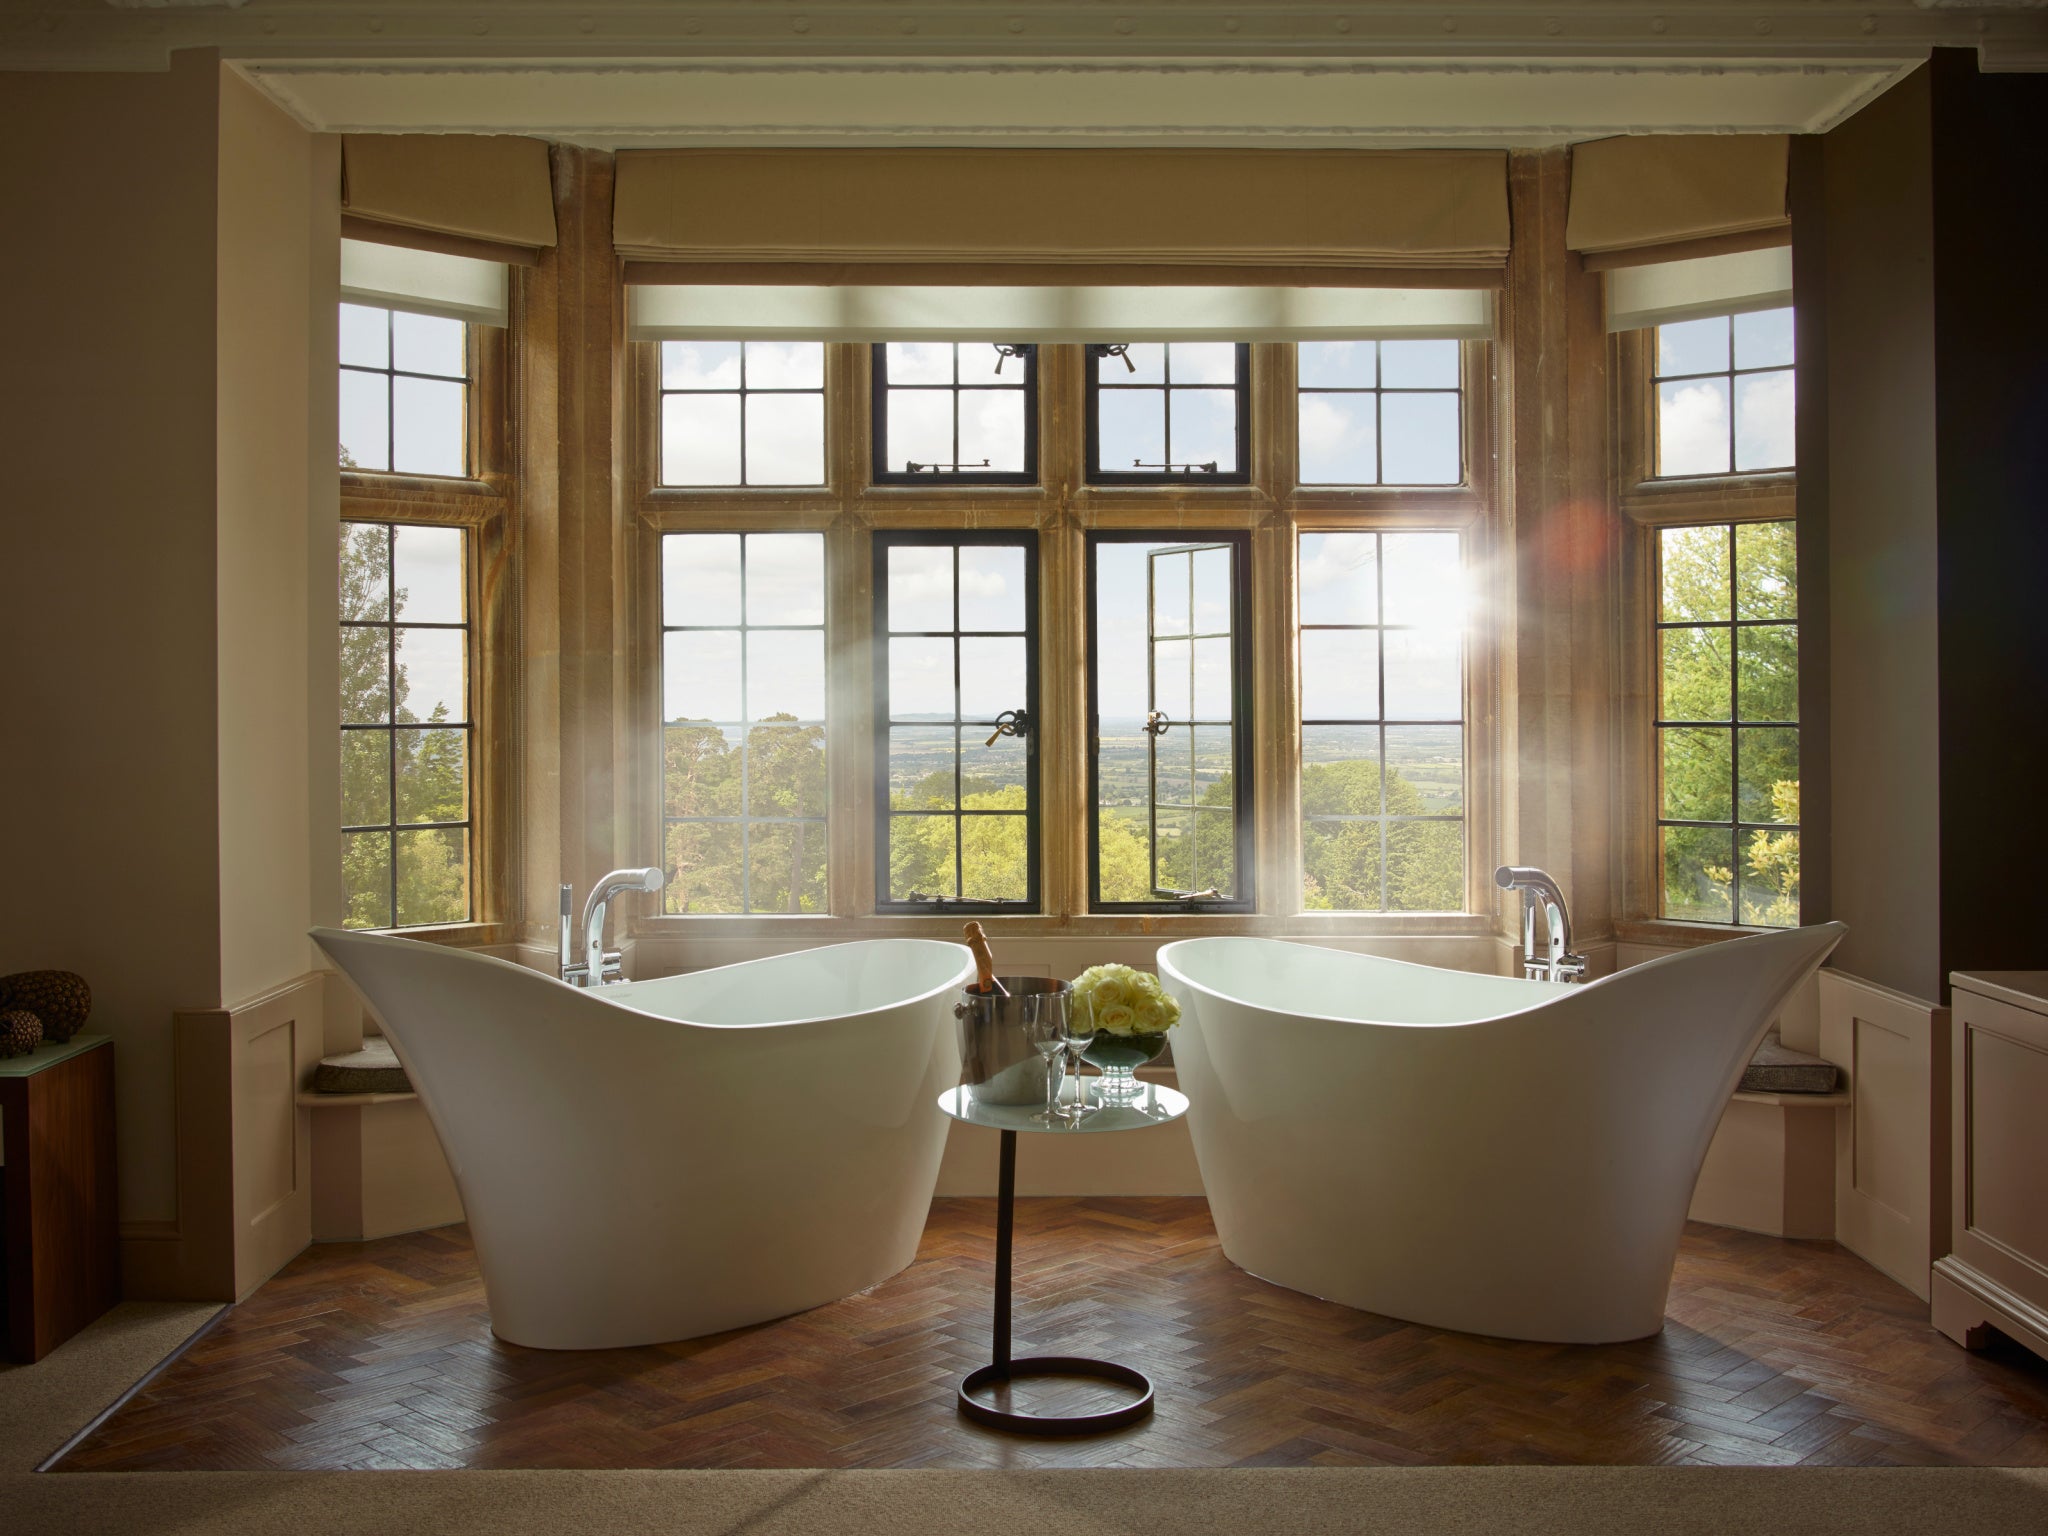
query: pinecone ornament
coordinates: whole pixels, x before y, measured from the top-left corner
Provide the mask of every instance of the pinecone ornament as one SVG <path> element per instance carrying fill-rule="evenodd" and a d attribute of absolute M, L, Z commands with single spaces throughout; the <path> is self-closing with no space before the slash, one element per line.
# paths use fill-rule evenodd
<path fill-rule="evenodd" d="M 0 1013 L 0 1058 L 31 1054 L 43 1042 L 43 1026 L 36 1014 L 24 1009 L 11 1009 Z"/>
<path fill-rule="evenodd" d="M 67 1043 L 90 1016 L 91 996 L 86 980 L 76 974 L 57 970 L 19 972 L 0 979 L 0 1010 L 28 1010 L 41 1021 L 42 1038 L 52 1043 Z"/>

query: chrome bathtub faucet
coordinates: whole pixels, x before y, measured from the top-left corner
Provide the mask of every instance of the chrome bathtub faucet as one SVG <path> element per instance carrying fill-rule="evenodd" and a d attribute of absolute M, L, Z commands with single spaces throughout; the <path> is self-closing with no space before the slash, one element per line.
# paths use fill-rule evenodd
<path fill-rule="evenodd" d="M 659 892 L 665 887 L 665 872 L 659 867 L 619 869 L 607 874 L 594 886 L 583 911 L 583 960 L 575 962 L 572 934 L 573 886 L 564 883 L 560 888 L 560 978 L 567 984 L 588 988 L 604 986 L 623 979 L 620 951 L 605 951 L 602 941 L 608 906 L 613 897 L 627 891 Z"/>
<path fill-rule="evenodd" d="M 1495 870 L 1494 880 L 1501 889 L 1521 891 L 1523 899 L 1523 949 L 1525 978 L 1564 983 L 1583 982 L 1587 963 L 1585 956 L 1571 952 L 1570 918 L 1564 896 L 1555 881 L 1543 870 L 1531 867 L 1503 865 Z M 1545 914 L 1546 956 L 1539 959 L 1535 941 L 1536 919 L 1539 904 Z"/>

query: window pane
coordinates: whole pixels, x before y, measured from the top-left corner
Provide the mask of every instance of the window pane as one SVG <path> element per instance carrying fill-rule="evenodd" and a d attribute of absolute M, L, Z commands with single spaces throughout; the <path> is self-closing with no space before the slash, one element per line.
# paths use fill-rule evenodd
<path fill-rule="evenodd" d="M 1366 911 L 1384 910 L 1381 877 L 1383 823 L 1378 820 L 1324 820 L 1306 817 L 1302 832 L 1304 871 L 1303 905 L 1307 910 Z"/>
<path fill-rule="evenodd" d="M 1456 815 L 1463 811 L 1462 727 L 1455 725 L 1389 726 L 1384 730 L 1387 812 L 1392 815 Z"/>
<path fill-rule="evenodd" d="M 990 546 L 962 545 L 958 551 L 963 627 L 978 630 L 1023 630 L 1026 626 L 1026 588 L 1023 549 L 1012 546 Z M 892 609 L 895 578 L 892 564 Z"/>
<path fill-rule="evenodd" d="M 343 369 L 339 379 L 340 467 L 384 472 L 390 468 L 389 376 Z"/>
<path fill-rule="evenodd" d="M 746 471 L 748 485 L 816 485 L 824 483 L 824 418 L 822 394 L 748 395 L 745 415 Z"/>
<path fill-rule="evenodd" d="M 664 634 L 664 719 L 670 721 L 697 720 L 723 723 L 739 721 L 743 717 L 740 632 L 733 630 L 680 630 Z"/>
<path fill-rule="evenodd" d="M 389 632 L 383 627 L 343 626 L 340 633 L 340 718 L 343 723 L 384 723 L 390 719 L 389 656 Z"/>
<path fill-rule="evenodd" d="M 664 625 L 737 625 L 741 618 L 741 539 L 737 534 L 669 535 L 662 544 Z"/>
<path fill-rule="evenodd" d="M 748 828 L 749 911 L 797 914 L 823 913 L 828 910 L 826 847 L 826 829 L 821 822 L 765 823 Z"/>
<path fill-rule="evenodd" d="M 1461 716 L 1461 648 L 1458 634 L 1452 630 L 1385 630 L 1385 712 L 1388 719 L 1429 720 L 1455 720 Z"/>
<path fill-rule="evenodd" d="M 399 376 L 394 379 L 392 467 L 396 472 L 458 477 L 465 472 L 465 386 L 456 382 Z"/>
<path fill-rule="evenodd" d="M 1379 631 L 1371 629 L 1304 630 L 1300 636 L 1302 716 L 1309 720 L 1377 720 L 1380 716 L 1378 657 Z"/>
<path fill-rule="evenodd" d="M 896 726 L 889 729 L 889 803 L 892 809 L 952 810 L 956 805 L 957 732 L 954 726 Z"/>
<path fill-rule="evenodd" d="M 461 827 L 431 830 L 399 831 L 395 834 L 398 884 L 397 923 L 401 926 L 466 922 L 470 909 L 467 834 Z"/>
<path fill-rule="evenodd" d="M 1662 817 L 1670 820 L 1727 822 L 1732 819 L 1732 762 L 1731 733 L 1726 729 L 1670 728 L 1658 732 L 1661 751 Z"/>
<path fill-rule="evenodd" d="M 956 858 L 959 821 L 953 817 L 934 815 L 892 815 L 889 819 L 889 871 L 888 900 L 899 902 L 933 896 L 956 898 L 958 894 Z"/>
<path fill-rule="evenodd" d="M 784 389 L 822 390 L 824 379 L 824 345 L 819 342 L 751 342 L 744 343 L 744 383 L 749 390 Z"/>
<path fill-rule="evenodd" d="M 1198 343 L 1176 342 L 1170 345 L 1169 360 L 1171 382 L 1177 385 L 1211 383 L 1235 385 L 1237 374 L 1237 349 L 1234 343 Z"/>
<path fill-rule="evenodd" d="M 986 744 L 987 728 L 963 727 L 961 731 L 962 806 L 969 809 L 994 810 L 1025 810 L 1028 785 L 1028 747 L 1024 741 L 1013 735 L 1000 736 L 991 744 Z"/>
<path fill-rule="evenodd" d="M 1380 342 L 1380 386 L 1389 389 L 1415 388 L 1456 389 L 1460 386 L 1459 343 L 1454 340 L 1429 339 L 1425 340 L 1393 340 Z"/>
<path fill-rule="evenodd" d="M 398 616 L 415 623 L 460 623 L 465 622 L 463 532 L 455 528 L 399 526 L 394 535 L 395 582 Z"/>
<path fill-rule="evenodd" d="M 740 399 L 737 395 L 666 395 L 662 401 L 662 484 L 674 486 L 735 486 L 741 484 Z"/>
<path fill-rule="evenodd" d="M 1784 928 L 1800 925 L 1799 886 L 1800 835 L 1797 830 L 1758 829 L 1745 833 L 1744 862 L 1738 873 L 1743 923 Z"/>
<path fill-rule="evenodd" d="M 1201 634 L 1229 634 L 1233 628 L 1231 597 L 1231 552 L 1224 548 L 1204 548 L 1192 552 L 1192 624 L 1194 632 Z"/>
<path fill-rule="evenodd" d="M 890 389 L 887 393 L 887 455 L 884 467 L 891 472 L 913 472 L 913 465 L 928 469 L 935 464 L 950 468 L 954 462 L 954 427 L 951 391 Z"/>
<path fill-rule="evenodd" d="M 392 756 L 395 767 L 395 822 L 404 823 L 463 821 L 467 816 L 467 731 L 459 729 L 400 729 L 393 733 Z"/>
<path fill-rule="evenodd" d="M 1154 645 L 1153 707 L 1165 713 L 1172 722 L 1182 723 L 1192 719 L 1191 642 L 1185 639 L 1160 640 Z"/>
<path fill-rule="evenodd" d="M 926 547 L 895 545 L 888 548 L 887 559 L 889 603 L 888 626 L 891 631 L 948 631 L 954 627 L 953 583 L 955 551 L 950 546 Z"/>
<path fill-rule="evenodd" d="M 974 466 L 986 458 L 988 471 L 1018 473 L 1025 468 L 1025 402 L 1022 390 L 1007 389 L 999 390 L 962 390 L 959 395 L 959 461 Z"/>
<path fill-rule="evenodd" d="M 400 371 L 463 378 L 467 373 L 465 350 L 466 328 L 460 320 L 395 311 L 391 318 L 393 366 Z"/>
<path fill-rule="evenodd" d="M 1681 920 L 1727 922 L 1733 918 L 1733 832 L 1726 828 L 1666 827 L 1661 829 L 1664 902 L 1664 916 Z"/>
<path fill-rule="evenodd" d="M 688 817 L 736 816 L 742 813 L 742 754 L 738 729 L 709 724 L 668 725 L 664 731 L 664 815 L 669 818 Z"/>
<path fill-rule="evenodd" d="M 1166 455 L 1164 390 L 1104 389 L 1099 394 L 1099 465 L 1105 470 L 1130 472 L 1140 465 L 1164 463 Z"/>
<path fill-rule="evenodd" d="M 1028 895 L 1027 820 L 1022 815 L 972 816 L 961 821 L 962 898 L 969 901 L 1024 901 Z"/>
<path fill-rule="evenodd" d="M 1735 468 L 1739 471 L 1756 471 L 1791 467 L 1795 462 L 1795 400 L 1793 372 L 1785 371 L 1739 376 L 1735 382 Z"/>
<path fill-rule="evenodd" d="M 1659 387 L 1659 441 L 1658 474 L 1665 476 L 1725 474 L 1730 472 L 1729 410 L 1729 380 L 1711 377 L 1663 383 Z"/>
<path fill-rule="evenodd" d="M 1661 376 L 1718 372 L 1730 368 L 1730 323 L 1724 316 L 1659 326 L 1657 374 Z"/>
<path fill-rule="evenodd" d="M 809 817 L 822 819 L 826 815 L 827 795 L 825 772 L 824 729 L 821 723 L 773 723 L 755 726 L 747 732 L 745 812 L 748 816 Z M 815 829 L 815 845 L 821 861 L 825 847 L 822 826 Z"/>
<path fill-rule="evenodd" d="M 1233 717 L 1231 642 L 1225 636 L 1193 640 L 1193 699 L 1190 720 L 1227 721 Z"/>
<path fill-rule="evenodd" d="M 1099 898 L 1105 902 L 1137 902 L 1151 899 L 1150 872 L 1151 846 L 1149 822 L 1142 810 L 1106 805 L 1097 813 L 1098 882 Z"/>
<path fill-rule="evenodd" d="M 665 341 L 661 345 L 661 385 L 664 390 L 707 389 L 734 390 L 741 384 L 741 346 L 737 342 Z"/>
<path fill-rule="evenodd" d="M 1456 911 L 1462 908 L 1464 887 L 1463 828 L 1462 822 L 1389 822 L 1386 831 L 1386 865 L 1387 907 L 1396 911 Z"/>
<path fill-rule="evenodd" d="M 1297 364 L 1298 384 L 1302 387 L 1373 388 L 1377 382 L 1375 374 L 1375 343 L 1370 341 L 1341 341 L 1337 342 L 1305 342 L 1297 345 Z"/>
<path fill-rule="evenodd" d="M 959 383 L 1020 386 L 1026 378 L 1026 365 L 1021 357 L 1004 357 L 993 343 L 958 343 L 955 348 L 955 366 Z"/>
<path fill-rule="evenodd" d="M 1303 726 L 1303 757 L 1302 800 L 1304 812 L 1310 815 L 1378 815 L 1382 813 L 1379 730 L 1376 726 Z"/>
<path fill-rule="evenodd" d="M 342 822 L 344 826 L 385 825 L 391 822 L 390 735 L 382 731 L 346 731 L 341 734 L 341 760 Z"/>
<path fill-rule="evenodd" d="M 1794 362 L 1794 311 L 1788 307 L 1766 311 L 1739 315 L 1733 318 L 1734 367 L 1742 369 L 1788 366 Z"/>
<path fill-rule="evenodd" d="M 388 830 L 342 834 L 342 859 L 346 913 L 343 925 L 349 928 L 387 928 L 391 926 L 391 834 Z"/>
<path fill-rule="evenodd" d="M 1736 617 L 1744 619 L 1795 618 L 1797 614 L 1796 553 L 1795 525 L 1787 522 L 1736 525 Z"/>
<path fill-rule="evenodd" d="M 1384 580 L 1387 623 L 1443 626 L 1462 623 L 1465 607 L 1459 536 L 1455 533 L 1431 532 L 1427 533 L 1392 533 L 1382 536 L 1386 566 Z"/>
<path fill-rule="evenodd" d="M 1377 569 L 1378 535 L 1340 533 L 1304 534 L 1299 543 L 1299 583 L 1300 621 L 1304 624 L 1369 624 L 1377 621 L 1378 579 Z"/>
<path fill-rule="evenodd" d="M 1096 357 L 1096 376 L 1103 384 L 1152 384 L 1165 382 L 1165 345 L 1160 343 L 1136 343 L 1129 345 L 1121 357 L 1104 354 Z"/>
<path fill-rule="evenodd" d="M 343 523 L 340 544 L 340 615 L 343 621 L 389 619 L 389 575 L 391 528 L 387 524 Z"/>
<path fill-rule="evenodd" d="M 665 864 L 669 878 L 665 891 L 666 910 L 673 914 L 704 913 L 735 913 L 744 911 L 743 827 L 740 823 L 675 821 L 666 826 Z"/>
<path fill-rule="evenodd" d="M 946 638 L 896 637 L 889 640 L 889 714 L 893 720 L 951 720 L 956 718 L 955 667 L 955 641 Z"/>
<path fill-rule="evenodd" d="M 1660 621 L 1670 623 L 1721 621 L 1730 618 L 1727 527 L 1719 526 L 1662 529 L 1659 545 L 1661 582 Z"/>
<path fill-rule="evenodd" d="M 1190 633 L 1192 568 L 1190 555 L 1185 552 L 1155 554 L 1150 560 L 1153 633 L 1158 636 L 1180 636 Z"/>
<path fill-rule="evenodd" d="M 1235 472 L 1237 461 L 1236 391 L 1203 389 L 1195 390 L 1176 389 L 1171 392 L 1170 457 L 1175 464 L 1214 464 L 1218 473 Z"/>
<path fill-rule="evenodd" d="M 339 362 L 345 366 L 352 365 L 382 370 L 389 365 L 390 312 L 381 308 L 342 303 L 339 307 Z"/>
<path fill-rule="evenodd" d="M 993 721 L 999 713 L 1027 707 L 1026 678 L 1026 643 L 1023 636 L 995 638 L 963 638 L 960 642 L 960 708 L 962 720 Z"/>
<path fill-rule="evenodd" d="M 1298 443 L 1300 479 L 1307 484 L 1373 484 L 1378 482 L 1376 398 L 1373 394 L 1303 393 L 1299 398 Z"/>
<path fill-rule="evenodd" d="M 1391 392 L 1382 395 L 1382 478 L 1390 485 L 1456 484 L 1462 478 L 1458 396 L 1446 393 L 1412 394 Z"/>
<path fill-rule="evenodd" d="M 954 345 L 950 343 L 914 343 L 888 343 L 885 347 L 886 378 L 895 384 L 951 384 L 954 379 Z M 892 402 L 892 420 L 895 407 Z"/>
<path fill-rule="evenodd" d="M 824 536 L 814 533 L 748 535 L 746 549 L 746 622 L 751 625 L 822 625 L 824 618 Z"/>
<path fill-rule="evenodd" d="M 1662 664 L 1661 718 L 1676 721 L 1725 721 L 1731 718 L 1732 674 L 1728 628 L 1672 628 L 1661 632 Z"/>
<path fill-rule="evenodd" d="M 395 718 L 402 723 L 434 723 L 466 721 L 466 634 L 463 630 L 427 629 L 399 626 L 396 631 Z"/>
<path fill-rule="evenodd" d="M 1193 801 L 1200 805 L 1230 809 L 1235 806 L 1233 759 L 1233 729 L 1228 726 L 1199 726 L 1192 729 Z"/>
<path fill-rule="evenodd" d="M 1736 642 L 1738 717 L 1745 721 L 1795 722 L 1798 718 L 1798 642 L 1796 625 L 1757 625 L 1738 628 Z"/>
<path fill-rule="evenodd" d="M 748 630 L 746 638 L 747 664 L 746 687 L 747 718 L 758 721 L 787 716 L 795 720 L 821 721 L 825 718 L 824 646 L 822 629 L 796 630 Z"/>
<path fill-rule="evenodd" d="M 1796 823 L 1799 818 L 1799 732 L 1793 728 L 1742 729 L 1739 733 L 1740 772 L 1738 818 L 1747 823 Z"/>

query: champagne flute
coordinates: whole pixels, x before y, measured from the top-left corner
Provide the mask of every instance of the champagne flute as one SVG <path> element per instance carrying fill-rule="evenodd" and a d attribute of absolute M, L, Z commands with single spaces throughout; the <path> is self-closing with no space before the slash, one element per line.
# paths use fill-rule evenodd
<path fill-rule="evenodd" d="M 1049 1005 L 1050 999 L 1045 996 L 1032 996 L 1025 1000 L 1027 1007 L 1023 1028 L 1027 1038 L 1038 1053 L 1045 1067 L 1046 1097 L 1044 1109 L 1033 1117 L 1037 1122 L 1050 1126 L 1068 1123 L 1059 1103 L 1064 1074 L 1067 1045 L 1063 1010 Z"/>
<path fill-rule="evenodd" d="M 1075 1102 L 1062 1107 L 1066 1116 L 1076 1122 L 1100 1108 L 1099 1104 L 1089 1102 L 1086 1079 L 1079 1074 L 1082 1055 L 1092 1044 L 1097 1033 L 1092 994 L 1069 998 L 1062 1023 L 1061 1035 L 1062 1043 L 1070 1061 L 1076 1084 Z"/>

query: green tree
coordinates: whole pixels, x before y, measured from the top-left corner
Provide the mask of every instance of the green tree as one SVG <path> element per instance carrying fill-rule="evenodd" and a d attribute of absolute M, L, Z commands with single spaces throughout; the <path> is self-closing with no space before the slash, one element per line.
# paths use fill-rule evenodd
<path fill-rule="evenodd" d="M 1304 907 L 1314 910 L 1456 911 L 1464 906 L 1463 822 L 1381 820 L 1381 767 L 1370 758 L 1304 765 L 1302 777 Z M 1423 817 L 1432 810 L 1421 792 L 1395 769 L 1385 772 L 1386 818 Z M 1385 883 L 1380 876 L 1384 835 Z"/>

